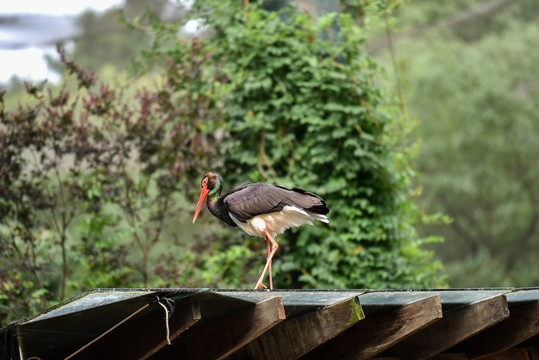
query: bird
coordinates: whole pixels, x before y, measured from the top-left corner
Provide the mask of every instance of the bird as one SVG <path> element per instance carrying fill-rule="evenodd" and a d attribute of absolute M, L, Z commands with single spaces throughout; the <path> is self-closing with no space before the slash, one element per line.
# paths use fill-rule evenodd
<path fill-rule="evenodd" d="M 325 202 L 320 196 L 296 187 L 290 189 L 277 185 L 266 183 L 248 183 L 234 188 L 221 198 L 221 194 L 224 182 L 222 176 L 216 172 L 208 172 L 201 180 L 201 190 L 193 220 L 195 222 L 207 198 L 207 209 L 216 217 L 228 225 L 241 228 L 247 235 L 265 238 L 267 245 L 267 260 L 261 275 L 255 286 L 255 290 L 268 287 L 262 283 L 269 269 L 269 278 L 270 290 L 273 290 L 272 269 L 272 260 L 279 246 L 274 237 L 290 228 L 298 227 L 306 224 L 313 225 L 315 220 L 329 224 L 328 216 L 329 210 Z"/>

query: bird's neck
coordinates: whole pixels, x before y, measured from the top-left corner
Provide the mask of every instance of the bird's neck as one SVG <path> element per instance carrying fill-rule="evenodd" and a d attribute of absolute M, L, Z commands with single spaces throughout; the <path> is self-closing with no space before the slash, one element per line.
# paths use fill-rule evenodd
<path fill-rule="evenodd" d="M 213 209 L 217 209 L 218 207 L 223 206 L 221 198 L 221 194 L 223 183 L 219 175 L 215 180 L 215 182 L 212 188 L 207 197 L 208 208 L 211 210 Z M 211 212 L 215 215 L 213 211 Z"/>
<path fill-rule="evenodd" d="M 208 194 L 207 204 L 209 211 L 217 218 L 231 226 L 237 226 L 230 216 L 224 204 L 224 200 L 220 197 L 221 191 L 220 187 L 216 192 Z"/>
<path fill-rule="evenodd" d="M 217 186 L 208 194 L 207 201 L 208 208 L 213 215 L 221 219 L 221 214 L 225 209 L 221 196 L 222 184 L 218 181 Z"/>
<path fill-rule="evenodd" d="M 210 192 L 207 197 L 207 205 L 209 210 L 213 215 L 231 226 L 237 226 L 231 218 L 224 204 L 224 200 L 221 197 L 221 193 L 223 185 L 222 179 L 219 175 L 216 179 L 216 182 L 213 188 Z"/>
<path fill-rule="evenodd" d="M 207 202 L 209 211 L 215 216 L 220 219 L 228 223 L 229 216 L 227 211 L 224 205 L 223 200 L 220 195 L 221 194 L 216 194 L 215 196 L 209 197 Z"/>
<path fill-rule="evenodd" d="M 214 194 L 210 193 L 207 200 L 208 206 L 210 209 L 214 208 L 219 207 L 220 203 L 222 203 L 221 199 L 220 192 L 215 192 Z"/>

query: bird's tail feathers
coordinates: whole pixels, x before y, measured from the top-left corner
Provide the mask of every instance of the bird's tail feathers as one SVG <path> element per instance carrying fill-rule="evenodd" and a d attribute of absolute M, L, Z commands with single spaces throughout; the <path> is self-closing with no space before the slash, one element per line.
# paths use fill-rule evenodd
<path fill-rule="evenodd" d="M 293 198 L 295 205 L 304 209 L 312 213 L 321 215 L 325 215 L 329 213 L 329 209 L 326 204 L 324 200 L 319 196 L 313 193 L 304 190 L 299 188 L 293 188 L 292 190 L 295 195 Z"/>
<path fill-rule="evenodd" d="M 326 215 L 316 213 L 311 211 L 307 211 L 307 212 L 312 219 L 317 220 L 325 223 L 329 223 L 329 220 Z"/>

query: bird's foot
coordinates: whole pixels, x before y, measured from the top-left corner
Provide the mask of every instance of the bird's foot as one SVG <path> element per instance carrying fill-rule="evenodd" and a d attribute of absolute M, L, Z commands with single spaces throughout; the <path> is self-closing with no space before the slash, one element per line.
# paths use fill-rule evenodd
<path fill-rule="evenodd" d="M 258 282 L 257 283 L 254 289 L 256 290 L 261 289 L 263 288 L 268 289 L 266 285 L 265 285 L 260 281 Z"/>

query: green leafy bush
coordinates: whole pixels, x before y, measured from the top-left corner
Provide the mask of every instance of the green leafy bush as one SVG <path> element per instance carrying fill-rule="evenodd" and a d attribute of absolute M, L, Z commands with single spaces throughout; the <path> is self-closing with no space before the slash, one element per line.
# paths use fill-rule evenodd
<path fill-rule="evenodd" d="M 534 52 L 522 57 L 526 51 L 539 45 L 539 27 L 533 22 L 526 25 L 525 17 L 509 16 L 501 12 L 496 21 L 506 20 L 492 28 L 471 45 L 450 38 L 441 40 L 442 36 L 409 42 L 407 49 L 414 49 L 414 61 L 408 65 L 407 81 L 403 83 L 411 111 L 423 120 L 418 132 L 423 138 L 423 150 L 416 163 L 422 174 L 420 181 L 425 184 L 424 206 L 432 211 L 442 211 L 455 219 L 450 226 L 440 227 L 429 230 L 442 234 L 452 245 L 439 249 L 439 255 L 444 257 L 453 286 L 463 287 L 478 286 L 533 286 L 539 282 L 539 272 L 528 270 L 536 265 L 539 248 L 539 210 L 536 205 L 539 195 L 538 177 L 539 170 L 534 161 L 539 155 L 539 145 L 536 135 L 539 131 L 538 104 L 539 88 L 536 78 L 530 75 L 539 71 L 539 56 Z M 514 4 L 510 10 L 528 14 L 536 2 Z"/>
<path fill-rule="evenodd" d="M 93 73 L 82 70 L 60 51 L 63 63 L 76 77 L 79 91 L 69 89 L 67 83 L 56 90 L 43 84 L 36 86 L 27 85 L 27 92 L 32 100 L 20 105 L 15 111 L 5 111 L 2 100 L 0 136 L 0 245 L 5 255 L 0 260 L 0 289 L 3 295 L 0 301 L 0 313 L 11 318 L 30 313 L 36 301 L 44 306 L 50 301 L 62 300 L 68 295 L 93 287 L 144 286 L 170 284 L 169 280 L 160 280 L 160 270 L 151 264 L 162 254 L 171 254 L 170 247 L 174 245 L 174 229 L 185 203 L 184 196 L 199 178 L 199 168 L 205 167 L 207 149 L 213 146 L 214 138 L 201 132 L 198 114 L 206 109 L 204 121 L 218 113 L 203 95 L 189 103 L 177 102 L 178 96 L 189 83 L 185 79 L 191 76 L 188 67 L 172 64 L 166 69 L 168 76 L 151 88 L 142 88 L 131 94 L 128 86 L 111 87 L 99 81 Z M 179 262 L 185 255 L 180 251 L 173 251 L 169 262 Z M 169 240 L 168 246 L 159 242 L 164 236 Z"/>
<path fill-rule="evenodd" d="M 219 225 L 208 215 L 198 227 L 186 223 L 192 214 L 201 175 L 210 169 L 222 172 L 229 187 L 248 181 L 266 181 L 309 189 L 323 196 L 331 209 L 329 226 L 303 227 L 277 239 L 282 244 L 274 263 L 276 286 L 301 288 L 428 287 L 440 284 L 439 265 L 422 245 L 434 239 L 421 239 L 412 224 L 423 216 L 416 205 L 410 151 L 404 140 L 412 125 L 375 85 L 372 78 L 380 71 L 364 50 L 365 32 L 349 14 L 326 16 L 317 21 L 291 7 L 279 12 L 267 12 L 253 2 L 247 9 L 233 2 L 197 1 L 189 17 L 203 20 L 207 36 L 190 40 L 177 39 L 181 24 L 165 24 L 150 16 L 153 44 L 130 68 L 133 73 L 149 70 L 155 83 L 135 91 L 127 85 L 108 85 L 62 55 L 63 64 L 75 77 L 79 90 L 68 87 L 26 86 L 31 99 L 12 111 L 0 110 L 0 247 L 4 255 L 0 260 L 0 316 L 13 319 L 91 287 L 180 286 L 252 287 L 264 262 L 265 243 Z"/>
<path fill-rule="evenodd" d="M 279 12 L 267 12 L 255 3 L 247 9 L 229 3 L 197 2 L 192 15 L 213 31 L 200 44 L 210 60 L 203 71 L 216 72 L 215 63 L 226 78 L 224 104 L 225 117 L 223 142 L 214 154 L 216 170 L 222 172 L 229 187 L 248 181 L 267 181 L 287 186 L 300 186 L 322 195 L 331 209 L 329 228 L 321 225 L 290 232 L 279 240 L 283 245 L 275 260 L 276 286 L 289 287 L 347 288 L 352 287 L 417 287 L 432 286 L 442 283 L 437 274 L 441 264 L 432 260 L 432 253 L 421 248 L 423 243 L 437 238 L 420 239 L 412 224 L 422 216 L 415 203 L 411 181 L 415 175 L 411 166 L 411 151 L 403 145 L 403 138 L 412 126 L 388 101 L 374 84 L 373 77 L 380 70 L 364 50 L 365 32 L 349 14 L 327 16 L 316 21 L 292 7 Z M 155 59 L 168 58 L 181 61 L 185 52 L 185 44 L 171 40 L 178 28 L 154 24 L 154 30 L 167 32 L 168 36 L 159 35 L 154 50 L 146 55 L 147 64 L 155 64 Z M 219 284 L 238 284 L 225 271 L 230 263 L 226 254 L 238 253 L 238 248 L 225 241 L 223 246 L 216 245 L 222 268 L 211 271 L 223 274 Z M 243 286 L 252 283 L 259 268 L 254 269 L 243 253 L 237 261 L 247 267 L 240 274 Z M 261 241 L 257 257 L 261 268 L 264 254 Z M 241 246 L 241 240 L 232 240 L 232 244 Z M 340 29 L 337 35 L 331 31 L 336 27 Z M 216 260 L 211 259 L 212 270 Z"/>

